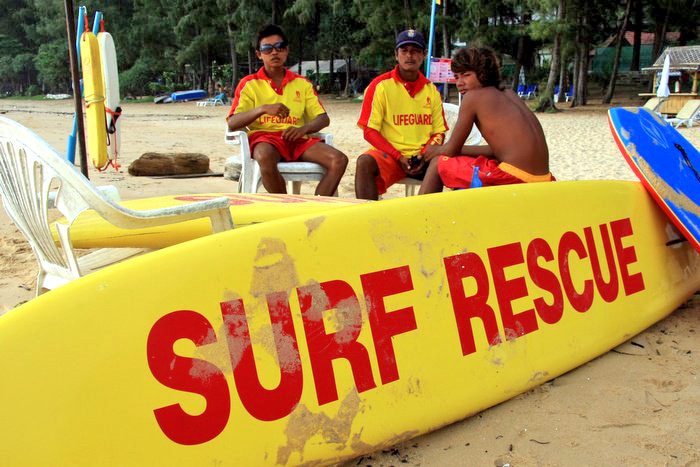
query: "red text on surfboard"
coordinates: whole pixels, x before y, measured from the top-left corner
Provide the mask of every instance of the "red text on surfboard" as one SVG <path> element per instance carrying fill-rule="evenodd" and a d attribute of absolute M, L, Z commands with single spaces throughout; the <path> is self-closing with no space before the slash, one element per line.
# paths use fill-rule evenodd
<path fill-rule="evenodd" d="M 224 428 L 228 420 L 231 404 L 228 384 L 222 370 L 207 361 L 182 357 L 175 354 L 173 346 L 178 339 L 190 339 L 197 347 L 217 342 L 213 326 L 201 315 L 191 310 L 180 310 L 165 315 L 155 323 L 149 334 L 147 348 L 149 368 L 158 382 L 170 388 L 199 394 L 206 399 L 207 409 L 193 417 L 176 404 L 156 409 L 154 413 L 161 429 L 172 441 L 187 445 L 204 443 L 216 437 Z M 345 281 L 335 280 L 297 288 L 306 343 L 319 406 L 339 399 L 332 362 L 342 358 L 349 363 L 358 393 L 377 387 L 372 372 L 372 365 L 367 347 L 357 341 L 364 324 L 360 304 L 353 288 Z M 287 291 L 267 294 L 268 310 L 274 336 L 280 370 L 280 381 L 276 388 L 268 389 L 261 384 L 255 360 L 243 301 L 238 299 L 220 303 L 235 386 L 242 404 L 253 417 L 265 421 L 273 421 L 289 415 L 299 402 L 303 386 L 302 366 Z M 408 265 L 397 268 L 360 275 L 382 385 L 397 380 L 399 375 L 391 337 L 417 329 L 414 312 L 410 307 L 387 312 L 383 297 L 414 290 Z M 323 312 L 334 309 L 342 318 L 342 325 L 334 332 L 328 332 L 324 324 Z"/>
<path fill-rule="evenodd" d="M 602 245 L 596 242 L 592 227 L 583 228 L 583 236 L 571 231 L 565 232 L 556 246 L 536 237 L 526 245 L 519 242 L 488 248 L 487 255 L 490 271 L 486 268 L 483 257 L 475 253 L 466 253 L 444 258 L 445 265 L 463 356 L 476 352 L 473 318 L 481 322 L 489 345 L 496 345 L 502 342 L 494 309 L 490 304 L 492 293 L 489 287 L 489 276 L 492 280 L 505 339 L 514 339 L 539 329 L 538 318 L 551 326 L 561 320 L 566 303 L 579 313 L 588 311 L 597 293 L 606 303 L 618 299 L 621 281 L 624 295 L 629 296 L 645 289 L 642 273 L 630 273 L 630 266 L 637 261 L 636 251 L 630 243 L 633 232 L 630 218 L 624 218 L 598 227 Z M 508 268 L 525 264 L 530 280 L 541 290 L 529 291 L 524 276 L 508 278 Z M 590 278 L 574 283 L 571 271 L 576 259 L 590 270 Z M 474 280 L 477 292 L 466 296 L 463 283 L 467 279 Z M 533 306 L 515 313 L 512 302 L 523 299 Z M 605 260 L 606 279 L 601 262 Z"/>
<path fill-rule="evenodd" d="M 254 351 L 244 301 L 236 298 L 219 304 L 223 324 L 218 337 L 214 325 L 198 312 L 187 310 L 174 311 L 160 318 L 153 326 L 148 336 L 147 351 L 149 368 L 157 381 L 172 389 L 198 394 L 206 400 L 206 408 L 199 414 L 190 414 L 178 403 L 154 409 L 155 417 L 164 434 L 174 442 L 187 445 L 204 443 L 217 437 L 228 425 L 232 406 L 229 382 L 222 369 L 210 361 L 178 355 L 174 349 L 175 342 L 184 338 L 199 347 L 220 342 L 226 346 L 233 374 L 231 382 L 244 409 L 261 422 L 279 420 L 291 414 L 301 400 L 304 384 L 313 382 L 318 406 L 337 401 L 336 371 L 348 371 L 359 394 L 400 379 L 401 360 L 395 355 L 394 346 L 404 333 L 419 332 L 413 307 L 391 310 L 385 308 L 385 298 L 415 291 L 409 265 L 360 275 L 360 294 L 345 280 L 334 280 L 297 287 L 298 313 L 290 306 L 289 291 L 267 293 L 267 311 L 276 349 L 279 377 L 275 387 L 263 385 Z M 541 238 L 494 246 L 482 253 L 468 252 L 443 258 L 444 272 L 449 288 L 462 355 L 466 356 L 477 351 L 476 335 L 483 335 L 490 346 L 535 332 L 543 325 L 557 325 L 566 310 L 582 314 L 588 311 L 596 297 L 607 302 L 642 291 L 645 287 L 641 272 L 632 272 L 637 261 L 632 225 L 628 217 L 595 227 L 586 227 L 580 232 L 567 231 L 554 243 Z M 336 313 L 337 326 L 331 332 L 324 322 L 324 314 L 332 310 Z M 302 368 L 302 352 L 308 359 L 312 375 L 305 375 Z M 297 335 L 301 331 L 307 347 L 300 351 Z M 359 339 L 364 328 L 368 328 L 371 338 Z M 363 316 L 361 302 L 367 311 L 367 320 Z M 301 315 L 301 325 L 292 318 Z M 377 370 L 379 380 L 375 380 L 373 368 Z"/>

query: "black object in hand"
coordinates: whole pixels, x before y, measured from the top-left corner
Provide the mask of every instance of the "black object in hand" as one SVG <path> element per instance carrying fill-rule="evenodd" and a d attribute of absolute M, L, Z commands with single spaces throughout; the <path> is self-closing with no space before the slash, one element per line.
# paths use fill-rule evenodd
<path fill-rule="evenodd" d="M 415 155 L 411 157 L 408 162 L 409 169 L 412 169 L 418 167 L 420 164 L 420 160 L 418 156 L 416 155 Z"/>

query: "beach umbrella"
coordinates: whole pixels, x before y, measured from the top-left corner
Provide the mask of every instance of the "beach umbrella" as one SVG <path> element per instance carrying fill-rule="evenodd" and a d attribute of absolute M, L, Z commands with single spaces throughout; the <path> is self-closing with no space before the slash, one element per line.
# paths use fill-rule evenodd
<path fill-rule="evenodd" d="M 526 83 L 526 79 L 525 74 L 524 67 L 521 66 L 519 74 L 519 84 L 525 85 Z"/>
<path fill-rule="evenodd" d="M 668 85 L 670 70 L 670 56 L 667 52 L 666 54 L 660 80 L 657 89 L 656 93 L 657 97 L 664 98 L 668 98 L 670 94 L 669 86 Z"/>

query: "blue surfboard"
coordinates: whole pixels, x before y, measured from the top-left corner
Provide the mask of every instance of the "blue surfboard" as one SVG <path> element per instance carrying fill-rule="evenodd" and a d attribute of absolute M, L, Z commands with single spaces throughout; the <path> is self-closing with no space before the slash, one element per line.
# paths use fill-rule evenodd
<path fill-rule="evenodd" d="M 634 172 L 648 191 L 674 224 L 699 253 L 700 250 L 700 152 L 675 129 L 657 114 L 641 108 L 613 108 L 609 110 L 609 122 L 613 136 L 620 150 Z"/>
<path fill-rule="evenodd" d="M 172 102 L 183 102 L 191 100 L 196 100 L 206 98 L 208 95 L 206 91 L 199 89 L 194 90 L 178 91 L 172 93 L 171 96 Z"/>

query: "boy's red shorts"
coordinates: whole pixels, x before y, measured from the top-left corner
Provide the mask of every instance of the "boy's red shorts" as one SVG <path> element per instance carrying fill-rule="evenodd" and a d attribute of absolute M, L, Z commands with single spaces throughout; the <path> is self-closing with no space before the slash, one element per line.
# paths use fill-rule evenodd
<path fill-rule="evenodd" d="M 251 153 L 252 155 L 255 145 L 265 142 L 274 146 L 280 154 L 283 160 L 289 162 L 298 160 L 305 151 L 317 143 L 321 142 L 321 139 L 316 137 L 309 137 L 292 141 L 283 140 L 281 131 L 273 132 L 258 131 L 253 133 L 248 136 Z"/>
<path fill-rule="evenodd" d="M 552 181 L 556 180 L 551 173 L 544 175 L 532 175 L 510 164 L 485 156 L 459 156 L 453 157 L 439 156 L 438 165 L 438 172 L 444 185 L 450 188 L 463 189 L 471 186 L 473 172 L 475 166 L 479 168 L 478 174 L 483 186 L 490 186 L 525 183 Z"/>

